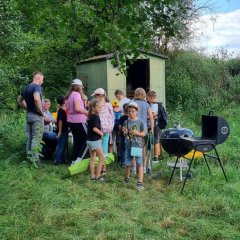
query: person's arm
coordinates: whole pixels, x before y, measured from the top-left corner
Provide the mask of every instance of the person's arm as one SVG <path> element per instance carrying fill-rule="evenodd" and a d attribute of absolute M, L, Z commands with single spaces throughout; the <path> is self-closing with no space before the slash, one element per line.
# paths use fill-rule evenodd
<path fill-rule="evenodd" d="M 150 122 L 150 129 L 152 130 L 150 130 L 153 134 L 154 130 L 154 120 L 153 116 L 152 111 L 149 107 L 148 112 L 148 114 Z"/>
<path fill-rule="evenodd" d="M 93 131 L 102 137 L 103 135 L 103 134 L 96 126 L 95 128 L 94 126 Z"/>
<path fill-rule="evenodd" d="M 84 109 L 81 108 L 80 101 L 75 101 L 74 103 L 74 107 L 75 111 L 81 114 L 85 114 L 87 116 L 88 115 L 88 111 Z"/>
<path fill-rule="evenodd" d="M 17 101 L 20 107 L 24 109 L 28 109 L 27 108 L 26 102 L 23 96 L 19 95 L 17 99 Z"/>
<path fill-rule="evenodd" d="M 63 122 L 62 120 L 59 120 L 58 125 L 58 131 L 59 129 L 57 136 L 57 138 L 60 138 L 61 134 L 62 134 L 62 130 Z"/>
<path fill-rule="evenodd" d="M 145 132 L 144 131 L 132 130 L 130 131 L 130 135 L 136 136 L 143 137 L 145 136 Z"/>
<path fill-rule="evenodd" d="M 35 105 L 37 109 L 37 110 L 43 117 L 44 114 L 42 108 L 42 104 L 40 94 L 39 92 L 34 92 L 33 96 L 34 98 Z"/>

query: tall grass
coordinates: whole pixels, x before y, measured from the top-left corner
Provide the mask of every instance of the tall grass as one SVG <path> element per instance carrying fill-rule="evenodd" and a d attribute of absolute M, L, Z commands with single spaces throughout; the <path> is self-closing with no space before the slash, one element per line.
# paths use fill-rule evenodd
<path fill-rule="evenodd" d="M 230 123 L 231 129 L 231 135 L 226 142 L 218 147 L 219 153 L 223 162 L 229 180 L 227 184 L 220 168 L 215 162 L 209 163 L 213 174 L 209 174 L 204 161 L 199 159 L 194 162 L 193 177 L 187 181 L 183 194 L 180 194 L 182 183 L 178 177 L 178 173 L 175 174 L 172 184 L 168 185 L 171 170 L 166 167 L 166 162 L 176 160 L 169 158 L 166 153 L 164 162 L 155 166 L 153 172 L 145 177 L 145 190 L 139 191 L 135 190 L 136 179 L 133 175 L 129 186 L 123 185 L 123 171 L 116 162 L 109 166 L 105 183 L 94 183 L 89 180 L 89 173 L 86 172 L 70 177 L 66 166 L 54 166 L 51 162 L 45 163 L 44 168 L 37 169 L 23 162 L 25 156 L 21 152 L 24 147 L 24 135 L 14 131 L 11 136 L 12 144 L 6 140 L 7 146 L 2 148 L 0 166 L 0 187 L 1 191 L 0 212 L 0 239 L 7 240 L 19 239 L 27 240 L 34 239 L 45 240 L 112 239 L 240 239 L 240 227 L 239 223 L 240 211 L 239 163 L 238 150 L 240 141 L 238 137 L 240 133 L 238 126 L 239 108 L 235 108 L 230 111 L 222 113 Z M 201 125 L 194 124 L 189 116 L 183 113 L 184 127 L 188 127 L 198 132 Z M 24 123 L 24 117 L 16 118 L 18 132 L 23 131 Z M 7 124 L 0 134 L 8 132 Z"/>

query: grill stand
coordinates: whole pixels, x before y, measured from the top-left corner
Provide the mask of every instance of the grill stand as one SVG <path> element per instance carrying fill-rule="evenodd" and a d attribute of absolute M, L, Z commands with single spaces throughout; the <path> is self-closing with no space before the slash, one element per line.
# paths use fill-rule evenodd
<path fill-rule="evenodd" d="M 195 158 L 195 155 L 196 151 L 199 151 L 198 148 L 204 146 L 211 145 L 213 149 L 211 149 L 215 151 L 215 156 L 210 155 L 203 152 L 202 151 L 204 159 L 204 160 L 207 166 L 209 172 L 211 175 L 211 171 L 206 157 L 217 159 L 224 175 L 226 182 L 228 182 L 227 177 L 225 172 L 221 161 L 219 157 L 219 155 L 216 148 L 215 144 L 210 143 L 204 144 L 205 143 L 200 143 L 195 146 L 193 150 L 194 150 L 193 155 L 190 162 L 187 173 L 186 174 L 183 185 L 181 191 L 182 194 L 184 189 L 184 188 L 191 169 L 192 164 Z M 177 155 L 176 161 L 172 171 L 171 177 L 169 181 L 169 185 L 170 185 L 176 168 L 176 166 L 178 162 L 179 158 L 184 157 L 179 155 L 181 154 Z M 179 154 L 181 151 L 181 146 L 179 149 Z M 182 144 L 181 145 L 182 147 Z"/>

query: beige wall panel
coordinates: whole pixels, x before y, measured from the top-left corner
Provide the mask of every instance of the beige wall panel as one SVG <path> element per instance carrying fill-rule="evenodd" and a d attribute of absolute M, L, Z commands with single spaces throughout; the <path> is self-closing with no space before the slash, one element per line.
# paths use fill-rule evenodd
<path fill-rule="evenodd" d="M 150 89 L 156 91 L 157 93 L 157 97 L 158 101 L 163 102 L 163 103 L 165 107 L 165 61 L 159 58 L 150 56 Z"/>
<path fill-rule="evenodd" d="M 119 89 L 123 91 L 126 95 L 126 79 L 125 75 L 119 72 L 118 68 L 114 67 L 113 66 L 111 63 L 111 59 L 108 59 L 107 62 L 107 75 L 108 83 L 107 88 L 108 96 L 111 101 L 115 98 L 114 94 L 115 90 Z"/>

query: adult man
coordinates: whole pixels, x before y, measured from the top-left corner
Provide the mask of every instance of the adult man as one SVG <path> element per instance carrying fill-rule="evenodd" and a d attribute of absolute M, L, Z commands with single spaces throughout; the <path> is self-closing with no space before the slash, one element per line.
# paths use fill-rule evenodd
<path fill-rule="evenodd" d="M 130 101 L 130 99 L 126 98 L 123 91 L 118 89 L 118 90 L 115 91 L 115 96 L 118 100 L 119 102 L 119 108 L 122 113 L 123 111 L 123 106 L 125 103 L 129 103 Z"/>
<path fill-rule="evenodd" d="M 57 122 L 55 121 L 53 117 L 49 110 L 51 106 L 51 101 L 48 99 L 44 99 L 43 112 L 44 110 L 44 128 L 43 137 L 42 139 L 44 142 L 42 153 L 46 159 L 52 159 L 52 155 L 55 151 L 57 142 L 56 134 L 57 133 L 53 132 L 53 124 Z"/>
<path fill-rule="evenodd" d="M 43 132 L 44 116 L 42 100 L 42 93 L 41 86 L 43 83 L 44 75 L 40 72 L 33 73 L 33 78 L 32 83 L 27 85 L 17 100 L 18 104 L 23 108 L 27 110 L 26 117 L 26 126 L 27 144 L 26 148 L 27 156 L 31 162 L 35 164 L 39 162 L 39 153 L 41 149 L 41 141 Z"/>

